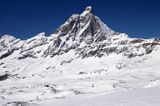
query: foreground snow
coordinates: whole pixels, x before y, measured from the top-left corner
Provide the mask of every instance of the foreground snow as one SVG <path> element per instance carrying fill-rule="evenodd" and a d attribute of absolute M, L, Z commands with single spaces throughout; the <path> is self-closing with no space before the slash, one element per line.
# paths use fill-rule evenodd
<path fill-rule="evenodd" d="M 160 87 L 154 87 L 156 88 L 142 89 L 137 89 L 125 91 L 118 92 L 110 94 L 106 93 L 101 94 L 97 94 L 87 95 L 77 96 L 73 98 L 57 99 L 59 100 L 48 101 L 40 104 L 40 106 L 159 106 L 160 104 L 160 97 L 159 93 L 160 91 Z M 37 105 L 33 105 L 31 106 L 35 106 Z"/>
<path fill-rule="evenodd" d="M 10 59 L 13 55 L 8 58 L 1 60 L 4 61 L 8 71 L 12 72 L 13 77 L 6 80 L 0 82 L 0 104 L 6 106 L 20 104 L 23 106 L 24 104 L 34 106 L 38 105 L 43 106 L 107 106 L 105 105 L 114 106 L 143 106 L 141 105 L 150 106 L 159 106 L 159 101 L 160 97 L 159 93 L 160 81 L 160 68 L 159 64 L 160 62 L 160 58 L 158 54 L 160 53 L 159 49 L 158 49 L 150 54 L 130 59 L 123 56 L 114 54 L 101 58 L 89 57 L 91 58 L 82 59 L 78 58 L 73 60 L 69 63 L 63 63 L 64 60 L 69 60 L 74 57 L 69 56 L 73 53 L 69 52 L 63 55 L 58 56 L 54 58 L 47 58 L 42 60 L 32 59 L 26 59 L 22 61 L 15 61 Z"/>

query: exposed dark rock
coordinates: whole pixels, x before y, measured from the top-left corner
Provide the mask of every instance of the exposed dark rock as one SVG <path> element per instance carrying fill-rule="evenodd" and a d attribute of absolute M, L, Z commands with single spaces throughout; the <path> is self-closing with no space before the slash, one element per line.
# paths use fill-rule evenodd
<path fill-rule="evenodd" d="M 9 76 L 8 74 L 3 74 L 5 75 L 0 75 L 0 81 L 2 81 L 6 80 Z"/>
<path fill-rule="evenodd" d="M 0 63 L 0 65 L 3 65 L 5 63 Z"/>
<path fill-rule="evenodd" d="M 71 62 L 73 59 L 69 59 L 71 60 L 63 61 L 62 61 L 60 65 L 66 64 Z"/>
<path fill-rule="evenodd" d="M 129 42 L 133 44 L 137 43 L 141 43 L 145 40 L 141 39 L 133 39 L 133 40 Z"/>
<path fill-rule="evenodd" d="M 6 58 L 7 57 L 13 53 L 14 52 L 14 48 L 13 50 L 9 50 L 5 53 L 0 56 L 0 59 Z"/>
<path fill-rule="evenodd" d="M 155 38 L 154 41 L 156 41 L 160 43 L 160 36 L 159 38 Z"/>
<path fill-rule="evenodd" d="M 86 72 L 79 72 L 79 74 L 86 74 Z"/>
<path fill-rule="evenodd" d="M 36 57 L 34 52 L 26 52 L 26 54 L 21 54 L 21 56 L 16 59 L 19 59 L 32 58 L 38 58 Z"/>
<path fill-rule="evenodd" d="M 22 101 L 13 101 L 15 102 L 11 102 L 7 103 L 7 105 L 18 106 L 28 106 L 29 104 L 29 103 Z"/>
<path fill-rule="evenodd" d="M 49 85 L 44 85 L 45 87 L 49 87 Z"/>

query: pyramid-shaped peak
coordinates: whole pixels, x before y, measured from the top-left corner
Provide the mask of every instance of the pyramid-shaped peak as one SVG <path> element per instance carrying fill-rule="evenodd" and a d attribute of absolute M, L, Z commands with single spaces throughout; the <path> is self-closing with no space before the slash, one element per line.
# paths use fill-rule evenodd
<path fill-rule="evenodd" d="M 70 17 L 65 23 L 58 28 L 55 34 L 58 34 L 58 37 L 68 36 L 68 38 L 73 37 L 75 37 L 75 39 L 80 39 L 80 41 L 82 41 L 88 37 L 88 38 L 92 38 L 92 42 L 98 41 L 97 42 L 104 40 L 108 37 L 113 36 L 114 31 L 111 29 L 101 21 L 98 17 L 91 13 L 92 12 L 92 8 L 91 6 L 87 6 L 85 10 L 80 14 L 75 14 Z"/>

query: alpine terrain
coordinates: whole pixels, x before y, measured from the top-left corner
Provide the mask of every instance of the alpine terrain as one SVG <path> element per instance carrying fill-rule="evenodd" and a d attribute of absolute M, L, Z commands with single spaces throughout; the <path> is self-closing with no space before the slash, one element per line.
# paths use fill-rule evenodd
<path fill-rule="evenodd" d="M 27 40 L 21 40 L 9 35 L 0 36 L 0 106 L 160 106 L 160 42 L 160 38 L 143 39 L 141 38 L 130 38 L 127 34 L 116 32 L 103 23 L 101 19 L 93 14 L 91 5 L 89 6 L 80 14 L 74 14 L 50 36 L 46 36 L 46 33 L 41 33 Z"/>

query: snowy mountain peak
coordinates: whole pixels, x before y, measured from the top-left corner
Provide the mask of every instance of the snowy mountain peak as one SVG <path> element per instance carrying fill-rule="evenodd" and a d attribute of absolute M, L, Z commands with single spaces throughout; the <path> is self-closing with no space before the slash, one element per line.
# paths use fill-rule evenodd
<path fill-rule="evenodd" d="M 59 27 L 55 34 L 56 34 L 56 37 L 45 53 L 45 55 L 52 54 L 57 55 L 55 54 L 60 54 L 65 53 L 71 50 L 72 49 L 76 49 L 84 47 L 91 44 L 100 42 L 108 38 L 109 37 L 114 36 L 114 33 L 116 33 L 112 30 L 99 19 L 101 18 L 99 18 L 92 13 L 91 14 L 92 8 L 93 7 L 89 6 L 81 13 L 83 14 L 73 14 L 64 24 Z"/>
<path fill-rule="evenodd" d="M 91 12 L 92 10 L 92 6 L 87 6 L 85 10 L 86 11 L 87 11 Z"/>
<path fill-rule="evenodd" d="M 38 34 L 37 33 L 36 37 L 45 37 L 45 32 L 42 32 Z"/>
<path fill-rule="evenodd" d="M 83 14 L 73 14 L 64 24 L 60 26 L 56 32 L 59 36 L 59 37 L 67 35 L 71 35 L 69 34 L 76 36 L 82 36 L 91 35 L 92 37 L 97 35 L 98 33 L 102 34 L 106 34 L 103 36 L 109 37 L 107 36 L 112 36 L 114 32 L 113 30 L 112 30 L 99 19 L 101 18 L 99 18 L 93 14 L 91 13 L 92 9 L 92 8 L 93 7 L 89 6 L 81 13 Z"/>
<path fill-rule="evenodd" d="M 87 13 L 91 13 L 92 11 L 92 7 L 91 6 L 87 6 L 85 10 L 82 12 L 81 16 L 85 16 Z"/>
<path fill-rule="evenodd" d="M 1 37 L 0 36 L 0 40 L 11 41 L 15 40 L 16 38 L 13 36 L 9 35 L 5 35 Z"/>

